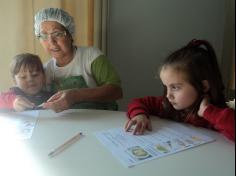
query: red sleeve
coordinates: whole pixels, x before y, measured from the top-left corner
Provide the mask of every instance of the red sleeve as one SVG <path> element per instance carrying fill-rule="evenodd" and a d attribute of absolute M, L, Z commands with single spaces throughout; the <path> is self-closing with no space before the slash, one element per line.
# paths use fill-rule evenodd
<path fill-rule="evenodd" d="M 0 109 L 13 109 L 13 103 L 16 97 L 15 93 L 12 91 L 8 91 L 10 92 L 1 93 L 0 96 Z"/>
<path fill-rule="evenodd" d="M 213 125 L 215 129 L 225 135 L 225 136 L 231 140 L 235 141 L 235 112 L 233 109 L 229 108 L 219 108 L 212 105 L 209 105 L 204 112 L 203 117 L 207 120 Z"/>
<path fill-rule="evenodd" d="M 162 105 L 163 97 L 152 97 L 148 96 L 148 97 L 139 98 L 135 99 L 132 100 L 128 106 L 127 115 L 129 118 L 133 118 L 135 116 L 139 114 L 145 114 L 148 118 L 149 116 L 150 115 L 154 115 L 158 116 L 160 112 L 162 109 Z"/>

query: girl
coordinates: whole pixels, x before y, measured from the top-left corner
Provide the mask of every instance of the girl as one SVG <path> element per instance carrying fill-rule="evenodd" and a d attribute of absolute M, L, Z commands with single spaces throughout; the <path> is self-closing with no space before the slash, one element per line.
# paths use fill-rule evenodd
<path fill-rule="evenodd" d="M 21 54 L 15 56 L 11 64 L 11 73 L 14 82 L 16 86 L 11 88 L 8 92 L 1 93 L 0 98 L 0 109 L 5 109 L 9 110 L 22 111 L 29 109 L 35 109 L 39 105 L 49 99 L 52 94 L 43 90 L 45 83 L 45 75 L 42 63 L 39 57 L 36 55 L 27 53 Z"/>
<path fill-rule="evenodd" d="M 216 130 L 224 134 L 228 138 L 234 141 L 235 139 L 235 119 L 234 110 L 227 107 L 223 91 L 224 91 L 224 87 L 215 52 L 210 44 L 204 40 L 192 40 L 188 45 L 172 53 L 164 62 L 160 70 L 160 77 L 164 87 L 164 97 L 147 97 L 135 99 L 129 104 L 127 115 L 129 119 L 125 125 L 125 130 L 128 131 L 134 125 L 136 125 L 133 131 L 133 134 L 143 134 L 146 129 L 151 130 L 151 123 L 149 115 L 155 115 L 164 118 L 169 118 L 177 121 L 189 123 L 194 125 L 208 128 Z"/>

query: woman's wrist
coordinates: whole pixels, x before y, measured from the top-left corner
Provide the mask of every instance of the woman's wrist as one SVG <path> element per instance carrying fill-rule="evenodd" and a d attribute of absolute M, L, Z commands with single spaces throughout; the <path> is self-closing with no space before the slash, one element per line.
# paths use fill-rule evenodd
<path fill-rule="evenodd" d="M 70 99 L 72 100 L 70 100 L 72 103 L 73 104 L 77 102 L 81 102 L 82 100 L 81 93 L 80 95 L 80 90 L 77 88 L 73 89 L 71 89 L 70 92 Z"/>

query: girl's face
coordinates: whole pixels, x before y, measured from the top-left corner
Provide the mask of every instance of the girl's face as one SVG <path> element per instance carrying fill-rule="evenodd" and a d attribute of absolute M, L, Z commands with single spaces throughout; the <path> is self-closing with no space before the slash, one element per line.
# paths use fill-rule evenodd
<path fill-rule="evenodd" d="M 66 33 L 65 29 L 58 23 L 54 21 L 44 21 L 46 22 L 42 22 L 41 26 L 40 37 L 40 42 L 47 53 L 57 60 L 57 64 L 60 66 L 64 66 L 70 62 L 73 58 L 72 40 L 70 36 Z"/>
<path fill-rule="evenodd" d="M 166 66 L 161 69 L 160 76 L 162 82 L 166 88 L 167 92 L 166 96 L 169 101 L 176 110 L 183 110 L 190 107 L 190 106 L 194 104 L 198 97 L 198 93 L 194 87 L 188 82 L 186 76 L 183 72 L 175 70 L 170 66 Z"/>
<path fill-rule="evenodd" d="M 45 76 L 42 71 L 38 71 L 35 69 L 21 68 L 19 72 L 14 76 L 14 81 L 17 86 L 25 93 L 29 95 L 34 95 L 40 92 L 42 89 L 44 85 L 45 81 Z"/>

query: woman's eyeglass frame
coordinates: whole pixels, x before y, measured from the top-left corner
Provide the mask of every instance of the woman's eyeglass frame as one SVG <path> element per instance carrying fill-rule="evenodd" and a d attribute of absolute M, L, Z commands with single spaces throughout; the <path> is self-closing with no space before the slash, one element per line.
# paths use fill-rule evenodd
<path fill-rule="evenodd" d="M 49 34 L 46 34 L 42 33 L 37 36 L 37 38 L 44 41 L 48 41 L 48 40 L 50 36 L 52 40 L 58 40 L 66 36 L 67 35 L 66 31 L 56 31 Z"/>

